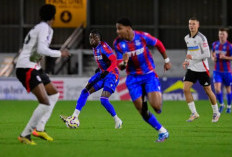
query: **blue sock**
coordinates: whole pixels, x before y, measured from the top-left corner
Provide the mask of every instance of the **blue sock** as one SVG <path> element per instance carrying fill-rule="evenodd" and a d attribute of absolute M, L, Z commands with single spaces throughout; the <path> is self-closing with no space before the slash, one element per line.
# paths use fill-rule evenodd
<path fill-rule="evenodd" d="M 148 123 L 154 128 L 157 130 L 159 130 L 162 126 L 158 121 L 155 116 L 151 113 L 149 111 L 149 116 L 148 120 L 143 119 Z"/>
<path fill-rule="evenodd" d="M 223 97 L 222 92 L 220 93 L 216 93 L 216 97 L 217 97 L 219 103 L 222 104 L 223 104 Z"/>
<path fill-rule="evenodd" d="M 83 89 L 78 100 L 77 99 L 76 109 L 80 111 L 81 111 L 82 108 L 86 103 L 88 96 L 90 95 L 87 89 Z"/>
<path fill-rule="evenodd" d="M 232 93 L 227 93 L 227 104 L 230 106 L 231 105 Z"/>
<path fill-rule="evenodd" d="M 116 114 L 116 113 L 113 106 L 112 105 L 109 101 L 108 98 L 104 97 L 101 97 L 100 99 L 101 103 L 105 108 L 111 115 L 113 118 Z"/>

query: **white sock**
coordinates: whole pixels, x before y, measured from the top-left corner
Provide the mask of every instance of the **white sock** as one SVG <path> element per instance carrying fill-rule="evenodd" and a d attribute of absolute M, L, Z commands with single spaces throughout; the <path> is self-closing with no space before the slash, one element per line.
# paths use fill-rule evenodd
<path fill-rule="evenodd" d="M 116 114 L 113 118 L 114 118 L 114 122 L 115 121 L 119 120 L 119 118 Z"/>
<path fill-rule="evenodd" d="M 211 105 L 213 110 L 213 113 L 219 113 L 218 109 L 218 105 L 216 103 L 215 105 Z"/>
<path fill-rule="evenodd" d="M 59 98 L 59 93 L 56 93 L 56 94 L 48 96 L 48 97 L 50 104 L 49 108 L 49 112 L 46 113 L 41 119 L 36 127 L 37 131 L 43 131 L 45 130 L 45 126 L 47 122 L 51 116 L 53 110 L 55 105 Z"/>
<path fill-rule="evenodd" d="M 220 106 L 224 106 L 224 104 L 220 104 Z"/>
<path fill-rule="evenodd" d="M 189 103 L 188 104 L 189 108 L 192 114 L 193 113 L 197 113 L 194 101 L 193 101 Z"/>
<path fill-rule="evenodd" d="M 162 126 L 158 131 L 160 133 L 164 133 L 168 131 Z"/>
<path fill-rule="evenodd" d="M 227 108 L 231 108 L 231 105 L 227 105 Z"/>
<path fill-rule="evenodd" d="M 80 113 L 80 111 L 76 109 L 75 108 L 73 115 L 71 116 L 77 117 L 77 119 Z"/>
<path fill-rule="evenodd" d="M 31 134 L 33 130 L 37 125 L 43 116 L 48 112 L 49 112 L 49 106 L 44 104 L 39 104 L 35 110 L 34 111 L 30 119 L 25 128 L 21 134 L 21 136 L 25 137 L 26 136 Z"/>

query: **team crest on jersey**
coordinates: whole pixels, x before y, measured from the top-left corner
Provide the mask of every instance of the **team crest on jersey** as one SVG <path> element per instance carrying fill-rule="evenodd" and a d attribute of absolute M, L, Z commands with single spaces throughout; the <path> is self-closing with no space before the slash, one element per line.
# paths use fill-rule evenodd
<path fill-rule="evenodd" d="M 122 48 L 126 48 L 126 46 L 124 42 L 122 45 Z"/>
<path fill-rule="evenodd" d="M 96 56 L 95 55 L 95 60 L 102 60 L 102 56 L 100 55 Z"/>
<path fill-rule="evenodd" d="M 209 45 L 207 43 L 203 43 L 203 47 L 207 47 Z"/>
<path fill-rule="evenodd" d="M 141 45 L 141 42 L 139 40 L 135 40 L 135 45 L 137 46 Z"/>

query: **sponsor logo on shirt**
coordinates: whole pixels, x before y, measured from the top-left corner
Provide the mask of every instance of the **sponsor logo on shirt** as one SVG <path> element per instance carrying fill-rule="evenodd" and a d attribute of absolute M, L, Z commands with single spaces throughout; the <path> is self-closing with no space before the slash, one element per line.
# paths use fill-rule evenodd
<path fill-rule="evenodd" d="M 142 54 L 144 52 L 144 48 L 139 48 L 141 49 L 138 49 L 134 51 L 127 52 L 127 53 L 129 56 L 130 57 Z"/>

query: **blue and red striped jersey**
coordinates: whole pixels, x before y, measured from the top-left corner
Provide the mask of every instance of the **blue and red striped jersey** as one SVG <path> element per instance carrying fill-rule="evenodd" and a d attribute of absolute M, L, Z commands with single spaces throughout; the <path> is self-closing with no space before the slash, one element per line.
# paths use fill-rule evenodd
<path fill-rule="evenodd" d="M 131 41 L 123 40 L 125 39 L 116 38 L 114 42 L 114 46 L 117 57 L 118 62 L 122 61 L 123 57 L 123 54 L 126 53 L 129 55 L 129 59 L 128 64 L 126 68 L 127 74 L 138 75 L 142 75 L 154 70 L 155 69 L 155 65 L 150 50 L 149 52 L 148 46 L 156 46 L 161 53 L 165 52 L 165 49 L 161 41 L 160 41 L 156 38 L 152 36 L 148 33 L 139 31 L 134 31 L 134 39 Z"/>
<path fill-rule="evenodd" d="M 216 59 L 215 66 L 214 70 L 220 72 L 231 72 L 231 61 L 229 60 L 220 59 L 219 57 L 221 52 L 223 54 L 226 56 L 232 56 L 232 48 L 231 43 L 227 41 L 226 43 L 222 44 L 221 45 L 219 41 L 215 41 L 212 45 L 212 52 L 216 54 Z"/>
<path fill-rule="evenodd" d="M 119 70 L 117 66 L 117 60 L 114 51 L 112 49 L 106 42 L 102 41 L 101 41 L 99 45 L 95 48 L 93 48 L 93 52 L 96 63 L 97 61 L 98 66 L 102 72 L 106 71 L 106 70 L 114 74 L 115 74 L 117 79 L 119 78 Z"/>

